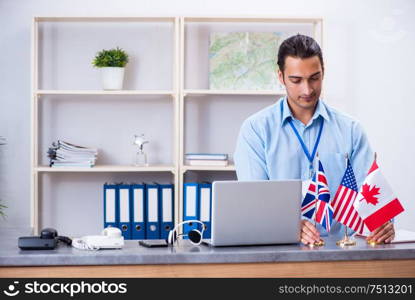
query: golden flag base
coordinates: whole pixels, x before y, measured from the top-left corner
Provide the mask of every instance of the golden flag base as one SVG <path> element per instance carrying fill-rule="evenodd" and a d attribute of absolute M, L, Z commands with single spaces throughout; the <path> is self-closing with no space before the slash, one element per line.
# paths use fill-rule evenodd
<path fill-rule="evenodd" d="M 384 242 L 378 242 L 375 240 L 367 240 L 367 244 L 371 245 L 369 246 L 374 246 L 382 244 L 384 244 Z"/>
<path fill-rule="evenodd" d="M 321 239 L 319 241 L 315 242 L 312 244 L 310 244 L 310 245 L 318 247 L 324 246 L 325 245 L 325 241 Z"/>
<path fill-rule="evenodd" d="M 354 246 L 356 245 L 356 241 L 353 239 L 346 235 L 344 235 L 346 236 L 342 239 L 336 242 L 336 245 L 341 247 L 350 246 Z"/>

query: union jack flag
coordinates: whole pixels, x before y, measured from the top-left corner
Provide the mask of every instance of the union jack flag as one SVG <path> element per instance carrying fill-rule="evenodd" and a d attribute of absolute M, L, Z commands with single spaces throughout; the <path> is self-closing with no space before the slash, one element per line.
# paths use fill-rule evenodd
<path fill-rule="evenodd" d="M 315 172 L 310 183 L 306 194 L 302 202 L 301 208 L 302 216 L 304 216 L 311 220 L 314 218 L 314 215 L 316 204 L 317 199 L 316 194 L 317 196 L 316 189 L 316 177 Z"/>
<path fill-rule="evenodd" d="M 330 231 L 331 225 L 333 218 L 333 209 L 331 205 L 330 198 L 330 192 L 328 186 L 327 179 L 324 173 L 324 169 L 320 160 L 318 160 L 317 184 L 317 200 L 315 216 L 315 221 L 323 226 L 328 233 Z"/>

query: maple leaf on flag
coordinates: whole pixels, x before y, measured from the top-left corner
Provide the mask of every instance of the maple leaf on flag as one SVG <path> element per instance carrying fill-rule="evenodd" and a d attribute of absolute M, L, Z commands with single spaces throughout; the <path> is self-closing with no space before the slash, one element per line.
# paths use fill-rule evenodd
<path fill-rule="evenodd" d="M 379 202 L 377 197 L 375 196 L 380 194 L 379 192 L 380 188 L 376 187 L 375 185 L 372 187 L 369 186 L 371 185 L 365 184 L 362 187 L 362 191 L 361 193 L 364 198 L 360 200 L 362 201 L 364 199 L 366 200 L 369 205 L 369 203 L 375 205 Z"/>

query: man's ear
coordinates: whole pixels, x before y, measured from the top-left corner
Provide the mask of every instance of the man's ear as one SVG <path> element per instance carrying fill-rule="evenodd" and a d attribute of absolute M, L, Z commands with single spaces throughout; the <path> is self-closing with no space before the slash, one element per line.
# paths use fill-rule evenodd
<path fill-rule="evenodd" d="M 278 72 L 278 78 L 281 84 L 285 86 L 284 75 L 282 71 L 280 70 L 276 71 Z"/>

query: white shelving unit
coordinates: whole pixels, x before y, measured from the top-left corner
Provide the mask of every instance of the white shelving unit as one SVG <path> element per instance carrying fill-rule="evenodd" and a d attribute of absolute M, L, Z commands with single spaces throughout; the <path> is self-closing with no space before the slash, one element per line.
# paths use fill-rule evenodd
<path fill-rule="evenodd" d="M 281 30 L 287 28 L 296 29 L 300 32 L 304 29 L 322 44 L 322 18 L 303 18 L 282 16 L 284 17 L 34 17 L 32 27 L 32 81 L 31 114 L 32 118 L 31 163 L 31 225 L 35 233 L 39 232 L 39 217 L 40 188 L 39 177 L 44 174 L 73 173 L 93 174 L 106 173 L 123 173 L 134 174 L 166 172 L 172 175 L 175 186 L 175 219 L 177 224 L 182 218 L 182 187 L 185 180 L 186 172 L 231 172 L 235 172 L 235 166 L 231 164 L 225 167 L 207 166 L 190 166 L 185 164 L 184 155 L 190 149 L 186 149 L 186 105 L 190 98 L 197 99 L 204 103 L 209 102 L 211 97 L 223 97 L 223 99 L 253 97 L 260 99 L 286 95 L 284 91 L 258 90 L 211 90 L 206 83 L 208 74 L 203 67 L 207 65 L 208 56 L 204 52 L 203 61 L 190 61 L 192 54 L 188 44 L 194 36 L 195 32 L 201 40 L 200 45 L 206 45 L 208 33 L 218 29 L 247 31 L 247 28 L 253 31 L 261 30 L 261 28 Z M 138 102 L 147 97 L 159 96 L 168 97 L 172 100 L 173 110 L 173 125 L 171 129 L 173 138 L 172 147 L 172 164 L 157 164 L 146 167 L 137 167 L 126 165 L 98 164 L 92 168 L 52 168 L 42 164 L 39 154 L 40 119 L 39 106 L 44 98 L 54 102 L 69 96 L 82 97 L 94 97 L 105 102 L 107 97 L 116 97 L 122 99 L 129 97 Z M 72 24 L 82 23 L 93 24 L 134 23 L 169 24 L 172 28 L 172 60 L 171 89 L 128 89 L 117 91 L 105 91 L 97 89 L 88 89 L 45 87 L 39 85 L 41 76 L 39 67 L 40 53 L 39 47 L 40 37 L 39 26 L 45 22 L 50 23 L 59 23 L 66 22 Z M 202 84 L 190 83 L 185 79 L 200 76 Z M 189 68 L 189 65 L 201 66 L 202 72 Z M 192 26 L 196 26 L 201 25 L 196 31 L 191 30 Z"/>
<path fill-rule="evenodd" d="M 174 149 L 178 149 L 179 93 L 178 87 L 179 53 L 179 25 L 180 19 L 177 17 L 34 17 L 32 27 L 32 96 L 31 100 L 32 114 L 31 168 L 31 225 L 35 234 L 39 233 L 39 187 L 39 177 L 43 174 L 51 174 L 48 176 L 58 173 L 80 173 L 84 174 L 95 173 L 155 173 L 164 172 L 171 173 L 173 177 L 173 182 L 177 188 L 179 182 L 178 171 L 178 153 Z M 59 101 L 62 96 L 92 96 L 99 97 L 99 100 L 105 101 L 107 96 L 126 97 L 136 96 L 140 98 L 129 99 L 132 101 L 140 101 L 147 96 L 159 96 L 170 97 L 173 105 L 173 125 L 171 128 L 173 139 L 173 156 L 171 165 L 152 165 L 148 167 L 138 167 L 126 165 L 97 165 L 92 168 L 53 168 L 46 166 L 40 164 L 39 149 L 39 106 L 41 102 L 47 96 L 53 96 L 52 101 Z M 113 91 L 82 89 L 42 89 L 39 84 L 40 78 L 39 62 L 40 58 L 39 40 L 40 36 L 39 27 L 43 22 L 56 23 L 64 22 L 75 23 L 92 23 L 96 24 L 105 23 L 132 23 L 169 24 L 172 28 L 172 35 L 171 39 L 173 43 L 171 46 L 173 66 L 171 66 L 172 74 L 171 90 L 150 89 L 136 89 Z M 175 216 L 176 220 L 178 216 L 178 208 L 176 204 Z M 178 191 L 176 187 L 175 192 L 175 199 L 178 199 Z"/>

